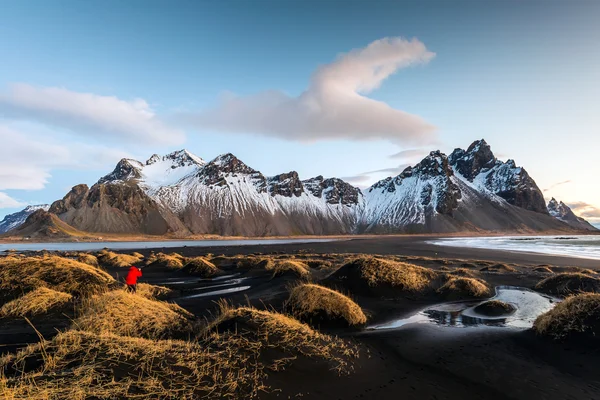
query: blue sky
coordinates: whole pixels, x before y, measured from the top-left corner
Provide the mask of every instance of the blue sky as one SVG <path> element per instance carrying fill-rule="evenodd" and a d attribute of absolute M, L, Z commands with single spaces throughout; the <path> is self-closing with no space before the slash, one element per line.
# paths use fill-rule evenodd
<path fill-rule="evenodd" d="M 296 169 L 303 178 L 319 175 L 343 177 L 362 187 L 394 173 L 401 166 L 417 162 L 421 154 L 437 148 L 449 153 L 454 147 L 466 147 L 474 140 L 484 137 L 501 158 L 513 158 L 530 172 L 547 195 L 575 205 L 583 216 L 600 218 L 599 165 L 597 159 L 599 140 L 600 48 L 599 1 L 466 1 L 462 2 L 322 1 L 28 1 L 2 1 L 0 19 L 0 136 L 4 145 L 0 169 L 0 217 L 29 203 L 52 202 L 77 183 L 92 183 L 111 170 L 122 155 L 141 158 L 185 148 L 207 160 L 229 151 L 268 176 Z M 397 58 L 389 76 L 364 90 L 364 80 L 352 85 L 361 69 L 341 67 L 358 52 L 384 37 L 376 51 L 405 52 L 409 66 Z M 307 121 L 299 111 L 306 102 L 327 97 L 317 105 L 329 113 L 345 100 L 335 92 L 340 81 L 354 100 L 354 88 L 370 103 L 356 103 L 357 114 L 349 111 L 333 121 Z M 284 113 L 268 107 L 273 101 L 284 101 Z M 408 158 L 390 158 L 391 154 L 416 149 Z M 251 117 L 258 112 L 265 115 L 259 122 Z M 414 37 L 423 48 L 407 44 Z"/>

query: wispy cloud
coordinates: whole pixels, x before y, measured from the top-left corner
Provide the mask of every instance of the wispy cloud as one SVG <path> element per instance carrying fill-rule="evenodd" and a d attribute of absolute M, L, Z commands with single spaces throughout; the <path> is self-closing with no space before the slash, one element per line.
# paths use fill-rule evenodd
<path fill-rule="evenodd" d="M 419 160 L 425 157 L 428 153 L 428 152 L 422 149 L 410 149 L 406 150 L 403 150 L 397 153 L 391 155 L 388 157 L 392 159 L 411 160 Z"/>
<path fill-rule="evenodd" d="M 0 157 L 0 190 L 20 189 L 25 190 L 36 190 L 43 189 L 51 176 L 51 171 L 57 169 L 96 169 L 105 168 L 122 158 L 130 155 L 122 150 L 104 146 L 92 145 L 70 141 L 62 144 L 57 144 L 43 138 L 0 126 L 0 137 L 2 137 L 2 157 Z"/>
<path fill-rule="evenodd" d="M 542 191 L 547 192 L 548 192 L 560 186 L 571 183 L 573 181 L 569 180 L 567 180 L 553 184 L 547 188 Z"/>
<path fill-rule="evenodd" d="M 401 143 L 427 143 L 433 140 L 435 127 L 421 118 L 365 96 L 382 84 L 384 80 L 400 69 L 413 65 L 427 63 L 435 56 L 417 39 L 408 40 L 401 38 L 385 38 L 373 42 L 364 48 L 356 49 L 341 55 L 333 62 L 319 67 L 313 74 L 308 88 L 297 97 L 292 97 L 280 91 L 272 90 L 245 97 L 230 95 L 225 98 L 213 109 L 178 115 L 180 120 L 200 130 L 213 130 L 227 132 L 257 134 L 298 141 L 309 141 L 333 139 L 368 140 L 383 139 Z"/>
<path fill-rule="evenodd" d="M 14 199 L 5 193 L 4 192 L 0 192 L 0 208 L 14 208 L 21 207 L 25 205 L 25 203 L 23 203 Z"/>
<path fill-rule="evenodd" d="M 600 219 L 600 208 L 588 203 L 584 202 L 572 202 L 567 204 L 572 210 L 576 214 L 584 218 L 589 218 Z"/>
<path fill-rule="evenodd" d="M 83 93 L 71 91 L 63 88 L 47 87 L 36 87 L 26 84 L 11 84 L 6 91 L 0 92 L 0 117 L 20 120 L 33 121 L 68 130 L 77 135 L 96 136 L 103 135 L 131 142 L 159 144 L 181 144 L 185 138 L 182 132 L 166 125 L 154 112 L 146 101 L 142 99 L 126 101 L 113 96 L 103 96 L 90 93 Z"/>

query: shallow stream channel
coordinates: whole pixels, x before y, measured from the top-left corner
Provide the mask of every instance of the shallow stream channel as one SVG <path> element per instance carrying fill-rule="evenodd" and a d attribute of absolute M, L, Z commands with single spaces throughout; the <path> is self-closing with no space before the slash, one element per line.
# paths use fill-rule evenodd
<path fill-rule="evenodd" d="M 528 329 L 532 327 L 534 322 L 537 317 L 553 308 L 560 300 L 556 298 L 539 293 L 526 288 L 510 286 L 499 286 L 495 288 L 496 295 L 491 299 L 472 301 L 448 302 L 428 307 L 410 316 L 385 323 L 368 327 L 369 330 L 377 330 L 392 329 L 415 323 L 426 323 L 449 327 L 494 326 L 522 329 Z M 502 315 L 492 316 L 482 314 L 475 311 L 477 306 L 491 300 L 497 300 L 511 305 L 515 309 Z"/>

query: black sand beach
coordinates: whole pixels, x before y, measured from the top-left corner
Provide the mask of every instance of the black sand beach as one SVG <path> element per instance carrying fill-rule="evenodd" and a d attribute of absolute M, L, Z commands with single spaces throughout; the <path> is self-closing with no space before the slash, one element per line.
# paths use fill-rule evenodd
<path fill-rule="evenodd" d="M 363 399 L 600 399 L 600 378 L 596 372 L 600 361 L 600 350 L 574 344 L 558 343 L 536 336 L 533 331 L 502 327 L 450 327 L 426 323 L 406 325 L 400 328 L 376 331 L 350 328 L 322 327 L 323 331 L 354 341 L 362 350 L 353 373 L 347 376 L 338 376 L 304 361 L 269 376 L 267 384 L 278 390 L 263 394 L 259 398 Z M 597 261 L 590 260 L 478 249 L 432 246 L 420 237 L 381 237 L 322 243 L 203 248 L 186 247 L 165 250 L 188 257 L 209 254 L 231 256 L 240 254 L 293 255 L 297 260 L 309 255 L 356 254 L 375 254 L 399 257 L 415 264 L 434 269 L 442 267 L 470 267 L 492 286 L 507 285 L 531 288 L 545 276 L 532 270 L 539 265 L 558 267 L 575 266 L 596 269 L 600 266 Z M 274 278 L 264 271 L 244 271 L 231 267 L 223 267 L 223 274 L 234 276 L 214 281 L 191 277 L 182 272 L 159 267 L 144 268 L 143 282 L 170 287 L 177 291 L 171 300 L 197 316 L 208 318 L 216 312 L 216 301 L 223 297 L 233 304 L 250 304 L 259 308 L 281 309 L 288 295 L 288 288 L 296 279 L 286 276 Z M 370 315 L 369 325 L 407 316 L 440 300 L 427 298 L 419 299 L 409 296 L 393 299 L 377 298 L 352 294 L 352 298 Z M 37 341 L 37 335 L 25 321 L 11 321 L 3 324 L 0 334 L 1 351 L 13 351 L 23 343 Z M 51 316 L 35 322 L 36 328 L 47 338 L 55 334 L 55 328 L 64 329 Z M 516 269 L 513 273 L 479 272 L 481 266 L 501 263 Z M 250 288 L 239 292 L 197 296 L 213 291 L 246 286 Z M 107 271 L 116 278 L 123 279 L 124 268 L 112 267 Z M 332 271 L 314 271 L 316 281 Z M 146 257 L 152 250 L 138 249 Z"/>

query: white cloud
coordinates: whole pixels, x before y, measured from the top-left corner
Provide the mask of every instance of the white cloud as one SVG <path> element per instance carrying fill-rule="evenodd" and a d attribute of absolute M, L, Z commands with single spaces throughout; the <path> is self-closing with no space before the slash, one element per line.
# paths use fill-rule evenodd
<path fill-rule="evenodd" d="M 6 193 L 0 192 L 0 208 L 15 208 L 24 206 L 25 204 L 14 199 L 7 195 Z"/>
<path fill-rule="evenodd" d="M 323 139 L 340 139 L 363 140 L 383 139 L 405 143 L 426 143 L 432 141 L 435 128 L 420 117 L 392 108 L 388 104 L 364 96 L 380 86 L 383 81 L 398 70 L 416 64 L 426 63 L 435 56 L 417 39 L 407 40 L 400 38 L 385 38 L 373 42 L 363 49 L 356 49 L 341 55 L 333 62 L 320 67 L 314 72 L 307 90 L 297 97 L 291 97 L 279 91 L 271 90 L 246 97 L 226 96 L 216 108 L 195 113 L 180 114 L 179 119 L 201 130 L 215 130 L 225 132 L 260 134 L 289 140 L 308 141 Z"/>
<path fill-rule="evenodd" d="M 104 168 L 115 163 L 123 157 L 131 157 L 128 153 L 121 150 L 100 146 L 74 142 L 67 142 L 63 144 L 52 143 L 45 139 L 13 130 L 6 127 L 0 126 L 0 138 L 2 138 L 2 157 L 0 157 L 0 190 L 18 189 L 27 190 L 36 190 L 43 189 L 51 175 L 51 171 L 57 169 L 93 169 Z"/>
<path fill-rule="evenodd" d="M 0 115 L 6 118 L 39 122 L 53 126 L 66 129 L 78 135 L 93 136 L 103 135 L 132 142 L 159 144 L 181 144 L 185 138 L 182 132 L 167 126 L 158 118 L 145 100 L 141 99 L 136 99 L 132 101 L 125 101 L 113 96 L 102 96 L 94 94 L 74 92 L 63 88 L 45 87 L 36 87 L 25 84 L 11 84 L 8 89 L 0 94 Z"/>

